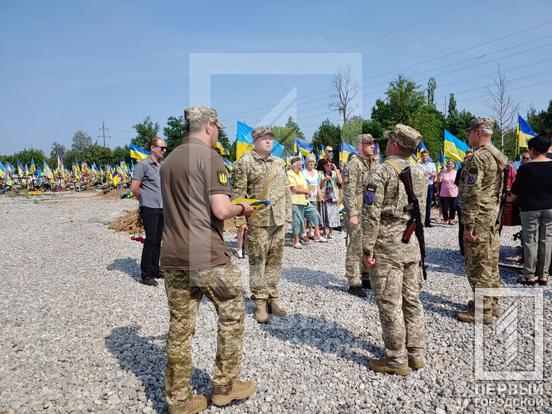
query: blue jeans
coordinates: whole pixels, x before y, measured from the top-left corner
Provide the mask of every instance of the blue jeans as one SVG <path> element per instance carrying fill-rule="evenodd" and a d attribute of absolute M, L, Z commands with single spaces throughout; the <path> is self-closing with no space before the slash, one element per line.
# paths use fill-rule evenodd
<path fill-rule="evenodd" d="M 431 208 L 432 200 L 433 202 L 434 186 L 433 184 L 429 185 L 428 186 L 428 190 L 426 202 L 426 206 L 425 223 L 426 226 L 430 225 Z"/>

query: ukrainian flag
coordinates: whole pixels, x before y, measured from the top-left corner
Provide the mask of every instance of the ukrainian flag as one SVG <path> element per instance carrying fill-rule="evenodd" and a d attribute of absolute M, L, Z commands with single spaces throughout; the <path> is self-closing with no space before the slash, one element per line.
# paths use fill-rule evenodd
<path fill-rule="evenodd" d="M 295 139 L 294 148 L 294 152 L 297 156 L 299 153 L 303 156 L 307 156 L 312 153 L 314 149 L 313 145 L 297 137 Z"/>
<path fill-rule="evenodd" d="M 237 205 L 242 203 L 246 203 L 248 204 L 256 210 L 264 208 L 270 205 L 270 201 L 266 200 L 252 199 L 242 198 L 239 198 L 232 200 L 232 203 Z"/>
<path fill-rule="evenodd" d="M 344 141 L 342 141 L 340 145 L 339 154 L 339 162 L 341 166 L 344 166 L 348 161 L 351 154 L 357 153 L 357 148 L 349 144 Z"/>
<path fill-rule="evenodd" d="M 236 151 L 236 162 L 246 153 L 251 151 L 254 147 L 253 140 L 251 133 L 253 128 L 240 121 L 237 121 Z"/>
<path fill-rule="evenodd" d="M 445 129 L 444 132 L 444 155 L 450 159 L 457 160 L 455 161 L 463 162 L 466 152 L 470 149 L 468 145 L 456 137 Z"/>
<path fill-rule="evenodd" d="M 518 123 L 516 127 L 516 133 L 518 148 L 527 148 L 528 144 L 528 140 L 532 138 L 537 135 L 525 119 L 523 119 L 518 113 Z"/>
<path fill-rule="evenodd" d="M 226 168 L 229 173 L 232 173 L 235 167 L 233 163 L 227 159 L 223 157 L 223 160 Z"/>
<path fill-rule="evenodd" d="M 117 170 L 115 170 L 112 175 L 112 182 L 115 187 L 117 187 L 120 180 L 120 178 L 119 174 Z"/>
<path fill-rule="evenodd" d="M 0 161 L 0 178 L 4 178 L 7 173 L 7 170 L 5 166 L 4 168 L 4 166 Z"/>
<path fill-rule="evenodd" d="M 284 151 L 284 146 L 277 141 L 275 139 L 273 142 L 273 148 L 271 152 L 272 155 L 281 159 Z"/>
<path fill-rule="evenodd" d="M 130 147 L 130 157 L 137 160 L 142 160 L 146 158 L 150 155 L 150 152 L 140 147 L 133 144 L 131 144 Z"/>
<path fill-rule="evenodd" d="M 32 157 L 31 162 L 28 172 L 30 174 L 34 174 L 37 170 L 34 160 Z"/>
<path fill-rule="evenodd" d="M 439 162 L 437 166 L 438 172 L 439 172 L 444 168 L 445 162 L 445 158 L 443 150 L 443 148 L 441 147 L 439 155 Z"/>

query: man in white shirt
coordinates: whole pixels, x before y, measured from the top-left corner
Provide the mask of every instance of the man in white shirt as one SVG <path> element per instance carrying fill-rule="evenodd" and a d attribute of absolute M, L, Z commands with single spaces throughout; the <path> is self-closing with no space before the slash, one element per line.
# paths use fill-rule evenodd
<path fill-rule="evenodd" d="M 437 175 L 437 170 L 435 165 L 430 159 L 428 151 L 423 150 L 421 154 L 422 160 L 418 164 L 424 171 L 428 177 L 428 188 L 426 204 L 425 227 L 432 227 L 430 219 L 431 213 L 431 205 L 433 200 L 434 192 L 434 181 Z"/>

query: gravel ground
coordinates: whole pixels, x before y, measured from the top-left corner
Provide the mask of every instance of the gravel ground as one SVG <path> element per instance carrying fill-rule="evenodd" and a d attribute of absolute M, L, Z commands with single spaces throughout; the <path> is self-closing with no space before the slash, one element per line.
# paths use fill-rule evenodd
<path fill-rule="evenodd" d="M 114 412 L 134 413 L 167 412 L 162 389 L 168 316 L 164 286 L 154 288 L 138 284 L 141 245 L 130 240 L 128 235 L 112 232 L 103 223 L 136 206 L 133 200 L 109 200 L 90 193 L 28 197 L 0 197 L 2 298 L 0 302 L 0 413 L 53 412 Z M 427 367 L 405 378 L 374 373 L 367 368 L 368 358 L 383 355 L 379 317 L 373 298 L 360 299 L 345 293 L 343 233 L 329 243 L 312 245 L 300 251 L 286 246 L 281 291 L 289 316 L 261 326 L 252 319 L 252 304 L 247 300 L 246 333 L 242 376 L 258 381 L 257 394 L 246 402 L 222 409 L 210 408 L 210 412 L 265 413 L 440 412 L 551 412 L 552 400 L 550 349 L 551 344 L 550 287 L 538 292 L 544 292 L 544 381 L 474 381 L 474 327 L 454 320 L 455 311 L 464 309 L 470 295 L 461 257 L 457 251 L 456 228 L 436 226 L 427 230 L 429 277 L 422 292 L 427 332 Z M 193 346 L 194 368 L 192 382 L 196 392 L 209 392 L 215 351 L 216 317 L 213 306 L 206 301 L 201 307 Z M 509 369 L 532 369 L 535 326 L 531 310 L 532 303 L 527 299 L 517 303 L 518 327 L 514 334 L 518 347 Z M 508 337 L 493 327 L 484 327 L 485 369 L 503 369 Z M 506 228 L 502 238 L 502 254 L 513 255 L 515 250 L 512 235 L 517 229 Z M 502 269 L 503 286 L 515 287 L 515 270 Z M 240 261 L 246 295 L 248 283 L 246 261 Z"/>

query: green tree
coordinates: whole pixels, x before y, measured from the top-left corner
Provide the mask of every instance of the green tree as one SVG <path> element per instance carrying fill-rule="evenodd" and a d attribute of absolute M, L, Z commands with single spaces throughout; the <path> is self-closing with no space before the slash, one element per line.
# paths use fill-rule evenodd
<path fill-rule="evenodd" d="M 548 131 L 548 132 L 552 131 L 552 99 L 549 103 L 548 108 L 545 110 L 538 112 L 533 108 L 530 108 L 527 114 L 526 119 L 536 133 L 542 133 Z"/>
<path fill-rule="evenodd" d="M 445 121 L 445 116 L 432 105 L 426 104 L 419 109 L 416 113 L 411 115 L 408 124 L 419 131 L 422 135 L 423 140 L 431 156 L 434 160 L 438 159 L 439 152 L 443 141 L 443 129 Z"/>
<path fill-rule="evenodd" d="M 384 129 L 391 129 L 395 124 L 400 123 L 407 124 L 413 115 L 421 109 L 425 102 L 424 94 L 413 81 L 407 79 L 400 74 L 396 80 L 391 82 L 386 92 L 386 100 L 377 99 L 375 105 L 372 110 L 371 119 L 378 122 Z"/>
<path fill-rule="evenodd" d="M 130 151 L 130 147 L 127 145 L 122 147 L 120 146 L 117 147 L 112 150 L 112 156 L 111 163 L 114 164 L 120 163 L 121 160 L 123 160 L 127 163 L 131 163 Z"/>
<path fill-rule="evenodd" d="M 6 158 L 12 165 L 16 166 L 17 159 L 24 165 L 29 165 L 30 167 L 31 160 L 34 160 L 36 166 L 41 167 L 46 157 L 43 151 L 31 148 L 29 149 L 24 149 L 21 151 L 17 152 L 10 156 L 6 157 Z"/>
<path fill-rule="evenodd" d="M 52 145 L 48 162 L 51 167 L 56 167 L 57 165 L 57 157 L 58 153 L 63 157 L 65 156 L 66 150 L 65 146 L 59 143 L 55 142 Z"/>
<path fill-rule="evenodd" d="M 296 136 L 298 136 L 297 132 L 294 128 L 285 126 L 273 126 L 272 131 L 274 135 L 274 139 L 284 146 L 286 151 L 287 151 L 292 155 Z"/>
<path fill-rule="evenodd" d="M 74 133 L 72 141 L 72 145 L 71 149 L 78 152 L 83 153 L 92 145 L 92 138 L 84 131 L 79 130 Z"/>
<path fill-rule="evenodd" d="M 372 120 L 363 120 L 362 127 L 362 133 L 367 133 L 371 134 L 374 138 L 375 139 L 379 141 L 384 141 L 384 130 L 380 123 L 376 121 Z"/>
<path fill-rule="evenodd" d="M 158 123 L 154 123 L 148 115 L 143 122 L 138 123 L 133 126 L 137 133 L 136 137 L 131 140 L 132 144 L 137 145 L 141 147 L 149 150 L 148 145 L 150 139 L 156 137 L 158 133 L 160 128 Z"/>
<path fill-rule="evenodd" d="M 169 153 L 175 148 L 181 144 L 185 136 L 185 130 L 186 132 L 184 116 L 176 117 L 172 116 L 167 119 L 167 126 L 163 130 L 163 134 L 166 139 L 167 149 L 167 153 Z"/>
<path fill-rule="evenodd" d="M 98 144 L 94 144 L 90 146 L 85 155 L 84 160 L 88 165 L 92 165 L 95 162 L 99 166 L 103 166 L 108 164 L 117 163 L 121 160 L 119 159 L 114 159 L 113 151 L 108 147 L 104 147 Z M 126 153 L 129 154 L 129 151 Z"/>
<path fill-rule="evenodd" d="M 330 145 L 334 150 L 337 154 L 341 141 L 341 129 L 339 125 L 335 125 L 331 123 L 329 119 L 325 119 L 319 127 L 317 131 L 313 134 L 312 143 L 316 149 Z"/>
<path fill-rule="evenodd" d="M 428 81 L 427 88 L 427 104 L 433 106 L 435 106 L 434 102 L 435 96 L 435 91 L 437 86 L 436 81 L 432 76 Z"/>
<path fill-rule="evenodd" d="M 285 127 L 292 129 L 295 131 L 296 136 L 302 139 L 305 139 L 305 137 L 297 122 L 290 116 L 289 116 L 287 121 Z"/>
<path fill-rule="evenodd" d="M 349 144 L 356 145 L 356 138 L 362 133 L 363 125 L 363 119 L 358 116 L 353 116 L 342 125 L 341 132 L 341 139 Z"/>

